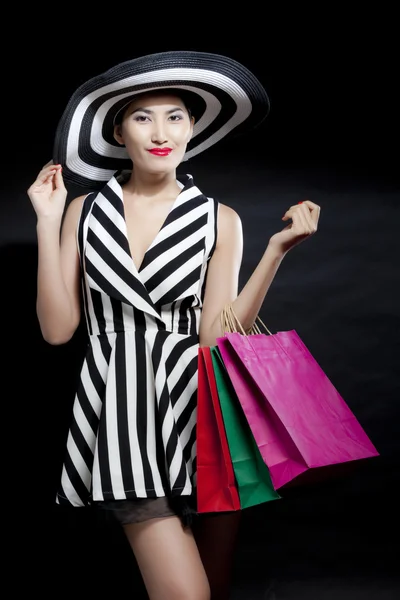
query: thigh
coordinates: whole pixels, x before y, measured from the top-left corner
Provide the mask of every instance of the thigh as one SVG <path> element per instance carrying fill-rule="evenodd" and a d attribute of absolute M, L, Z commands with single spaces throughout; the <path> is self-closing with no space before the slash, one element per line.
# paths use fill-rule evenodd
<path fill-rule="evenodd" d="M 211 598 L 218 600 L 227 600 L 230 596 L 233 564 L 240 526 L 242 511 L 217 514 L 201 514 L 196 520 L 193 530 L 202 561 L 206 571 L 211 591 Z"/>
<path fill-rule="evenodd" d="M 148 593 L 151 600 L 209 600 L 210 594 L 208 581 L 192 531 L 188 528 L 183 528 L 181 521 L 177 516 L 162 518 L 154 518 L 138 523 L 128 524 L 123 526 L 126 535 L 134 553 Z"/>

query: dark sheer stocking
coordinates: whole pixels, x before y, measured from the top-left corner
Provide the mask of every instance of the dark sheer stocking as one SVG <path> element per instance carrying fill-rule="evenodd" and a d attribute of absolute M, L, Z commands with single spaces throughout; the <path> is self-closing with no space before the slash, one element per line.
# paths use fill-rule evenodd
<path fill-rule="evenodd" d="M 237 539 L 240 523 L 241 511 L 209 515 L 202 515 L 197 518 L 192 528 L 204 567 L 206 571 L 211 589 L 211 600 L 229 600 L 232 580 L 232 570 Z"/>

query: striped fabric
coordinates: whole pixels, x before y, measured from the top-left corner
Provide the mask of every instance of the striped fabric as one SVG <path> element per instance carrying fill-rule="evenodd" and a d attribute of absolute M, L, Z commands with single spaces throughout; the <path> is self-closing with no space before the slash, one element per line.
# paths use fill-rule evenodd
<path fill-rule="evenodd" d="M 114 175 L 100 192 L 90 193 L 85 199 L 77 233 L 82 275 L 83 308 L 89 335 L 89 342 L 74 403 L 60 485 L 56 497 L 56 503 L 83 507 L 97 500 L 113 500 L 190 494 L 196 484 L 196 429 L 197 359 L 200 319 L 208 262 L 215 248 L 218 202 L 204 196 L 194 184 L 192 175 L 184 175 L 176 180 L 181 189 L 165 221 L 145 255 L 138 270 L 130 254 L 125 220 L 122 189 Z"/>

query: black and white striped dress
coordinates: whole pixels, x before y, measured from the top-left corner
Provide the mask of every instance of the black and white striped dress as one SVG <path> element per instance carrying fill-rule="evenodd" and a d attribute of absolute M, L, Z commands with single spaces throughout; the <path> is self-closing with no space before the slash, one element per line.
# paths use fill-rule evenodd
<path fill-rule="evenodd" d="M 197 364 L 200 320 L 208 262 L 215 248 L 218 202 L 203 195 L 195 185 L 190 174 L 176 179 L 181 189 L 165 221 L 145 255 L 138 271 L 130 254 L 124 210 L 122 187 L 115 176 L 99 191 L 85 197 L 77 233 L 82 275 L 83 303 L 89 336 L 89 342 L 74 403 L 60 485 L 56 497 L 56 503 L 83 507 L 94 501 L 190 495 L 196 484 L 196 440 Z"/>

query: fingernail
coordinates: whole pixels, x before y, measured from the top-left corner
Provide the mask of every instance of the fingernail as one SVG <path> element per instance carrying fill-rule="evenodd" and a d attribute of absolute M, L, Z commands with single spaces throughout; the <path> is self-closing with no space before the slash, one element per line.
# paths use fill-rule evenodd
<path fill-rule="evenodd" d="M 303 202 L 304 201 L 300 201 L 299 203 L 298 201 L 298 204 L 302 204 Z"/>

